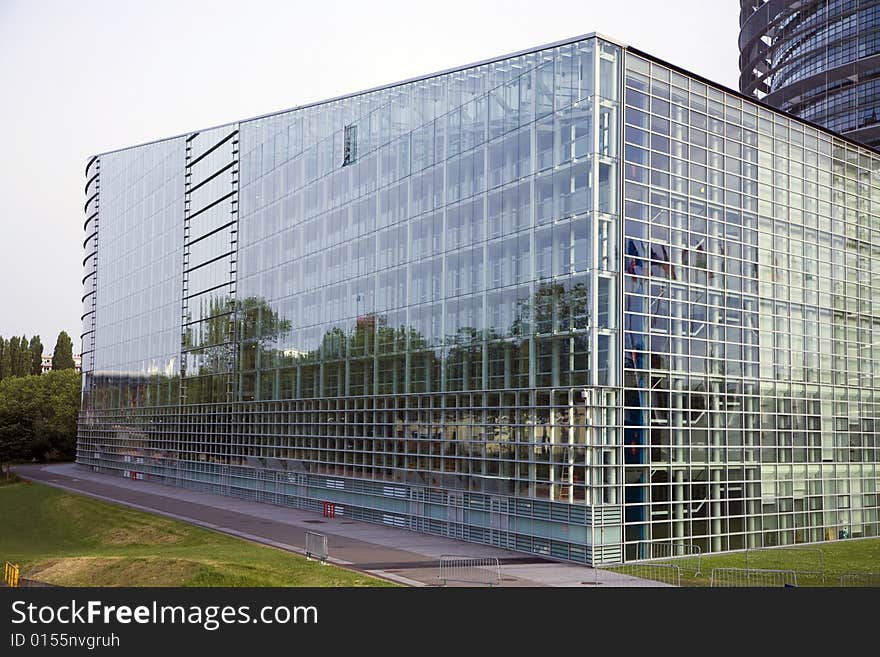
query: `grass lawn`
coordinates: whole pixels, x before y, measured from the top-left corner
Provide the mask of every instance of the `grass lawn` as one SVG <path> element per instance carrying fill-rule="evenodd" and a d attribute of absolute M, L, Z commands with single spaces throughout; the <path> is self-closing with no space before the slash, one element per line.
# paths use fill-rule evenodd
<path fill-rule="evenodd" d="M 4 469 L 0 471 L 0 487 L 14 484 L 20 482 L 21 480 L 16 474 L 10 471 Z"/>
<path fill-rule="evenodd" d="M 688 557 L 677 559 L 655 560 L 650 563 L 662 563 L 677 564 L 681 571 L 681 586 L 709 586 L 713 568 L 728 568 L 776 570 L 795 570 L 798 586 L 840 586 L 840 575 L 847 573 L 873 573 L 878 575 L 870 580 L 880 586 L 880 538 L 865 539 L 836 541 L 818 544 L 792 546 L 785 548 L 775 548 L 749 552 L 743 551 L 717 555 L 702 556 L 701 575 L 696 575 L 696 558 Z M 620 568 L 620 570 L 644 577 L 662 579 L 662 572 L 653 577 L 649 567 L 640 570 L 637 564 Z M 821 574 L 824 568 L 824 582 Z"/>
<path fill-rule="evenodd" d="M 177 521 L 38 484 L 17 483 L 0 487 L 0 560 L 20 564 L 22 577 L 68 586 L 394 586 L 388 582 L 360 573 L 308 560 L 301 556 Z"/>

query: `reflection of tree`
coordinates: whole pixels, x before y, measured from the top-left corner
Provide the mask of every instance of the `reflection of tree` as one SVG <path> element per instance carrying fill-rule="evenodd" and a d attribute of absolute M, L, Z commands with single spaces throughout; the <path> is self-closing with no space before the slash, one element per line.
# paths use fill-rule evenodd
<path fill-rule="evenodd" d="M 452 327 L 443 345 L 430 342 L 418 329 L 407 325 L 390 326 L 385 314 L 360 315 L 349 329 L 333 325 L 310 350 L 291 342 L 292 324 L 263 298 L 254 295 L 237 302 L 226 297 L 214 298 L 201 309 L 204 320 L 188 322 L 183 335 L 183 378 L 165 372 L 116 378 L 110 382 L 94 376 L 95 390 L 86 390 L 99 407 L 166 405 L 183 399 L 188 403 L 225 402 L 239 385 L 241 398 L 284 398 L 440 391 L 444 380 L 447 390 L 482 389 L 485 370 L 489 389 L 528 387 L 531 358 L 557 358 L 564 386 L 570 350 L 585 352 L 590 300 L 586 283 L 543 281 L 530 296 L 517 300 L 507 330 L 469 326 Z M 551 385 L 543 380 L 539 366 L 537 385 Z M 557 351 L 545 346 L 558 341 Z"/>
<path fill-rule="evenodd" d="M 588 289 L 585 282 L 570 283 L 566 282 L 542 282 L 532 297 L 518 300 L 516 316 L 511 327 L 511 335 L 527 336 L 533 333 L 544 334 L 559 331 L 579 330 L 587 328 L 589 313 L 589 304 Z"/>
<path fill-rule="evenodd" d="M 289 333 L 291 325 L 290 321 L 280 316 L 263 297 L 251 296 L 236 302 L 226 296 L 212 299 L 200 315 L 206 319 L 188 324 L 183 337 L 183 348 L 185 384 L 185 399 L 189 402 L 209 402 L 226 401 L 231 388 L 231 376 L 234 370 L 237 345 L 235 340 L 236 332 L 240 342 L 241 369 L 248 370 L 272 366 L 278 361 L 278 347 Z"/>
<path fill-rule="evenodd" d="M 487 389 L 497 391 L 554 385 L 579 385 L 586 382 L 584 372 L 551 378 L 542 360 L 552 356 L 561 375 L 568 370 L 573 351 L 587 352 L 588 291 L 585 282 L 544 282 L 528 298 L 511 298 L 506 330 L 469 326 L 452 327 L 443 344 L 430 341 L 416 328 L 403 324 L 393 327 L 385 315 L 367 313 L 348 326 L 333 326 L 309 349 L 292 340 L 291 322 L 274 310 L 264 298 L 250 297 L 239 302 L 219 298 L 206 305 L 205 320 L 189 323 L 183 338 L 183 355 L 190 360 L 181 378 L 170 372 L 106 378 L 88 376 L 91 385 L 85 390 L 86 409 L 126 408 L 129 420 L 120 420 L 114 429 L 130 443 L 137 434 L 142 442 L 131 454 L 169 458 L 238 459 L 243 449 L 229 434 L 211 433 L 216 455 L 170 451 L 166 442 L 171 420 L 137 421 L 137 412 L 151 413 L 150 406 L 223 402 L 233 399 L 273 399 L 347 397 Z M 474 427 L 484 421 L 466 413 L 447 426 L 436 425 L 430 435 L 422 425 L 391 425 L 377 416 L 357 416 L 357 411 L 347 420 L 335 414 L 327 421 L 328 431 L 342 431 L 332 424 L 346 420 L 354 423 L 345 435 L 363 436 L 374 431 L 373 438 L 408 441 L 384 448 L 401 458 L 424 448 L 411 438 L 430 439 L 432 457 L 467 453 L 469 440 L 498 441 L 513 430 L 501 427 L 486 434 Z M 247 408 L 242 407 L 238 421 L 248 425 Z M 184 434 L 184 450 L 198 449 Z M 538 414 L 536 422 L 548 424 L 547 415 Z M 531 378 L 533 363 L 538 363 L 536 379 Z M 200 429 L 180 428 L 183 434 Z M 199 414 L 199 406 L 186 411 Z M 358 409 L 358 401 L 346 409 Z M 495 446 L 498 453 L 509 448 Z"/>
<path fill-rule="evenodd" d="M 229 352 L 228 344 L 230 340 L 233 303 L 228 297 L 211 299 L 206 310 L 201 316 L 207 316 L 208 320 L 192 323 L 192 312 L 189 313 L 183 334 L 182 345 L 184 357 L 192 367 L 187 373 L 191 375 L 207 374 L 223 372 L 228 368 Z M 222 344 L 226 348 L 219 348 Z"/>
<path fill-rule="evenodd" d="M 419 330 L 403 325 L 390 327 L 386 316 L 375 314 L 360 316 L 350 330 L 335 326 L 324 333 L 318 346 L 310 350 L 287 349 L 284 354 L 292 354 L 281 359 L 281 368 L 297 368 L 300 388 L 295 394 L 303 397 L 439 391 L 443 379 L 448 391 L 483 388 L 484 358 L 489 358 L 488 385 L 492 389 L 528 386 L 533 337 L 561 343 L 556 351 L 548 347 L 548 358 L 556 358 L 565 365 L 573 349 L 583 355 L 587 350 L 586 335 L 589 313 L 589 297 L 586 281 L 547 282 L 540 283 L 534 294 L 518 301 L 509 327 L 506 331 L 472 326 L 450 327 L 443 346 L 430 343 Z M 575 333 L 575 344 L 569 344 L 568 337 Z M 269 357 L 263 353 L 263 370 Z M 293 393 L 294 384 L 287 387 Z"/>
<path fill-rule="evenodd" d="M 97 372 L 86 374 L 83 381 L 82 406 L 84 410 L 111 408 L 130 408 L 164 406 L 178 403 L 180 398 L 180 377 L 176 375 L 169 375 L 162 373 L 140 373 L 122 374 Z"/>
<path fill-rule="evenodd" d="M 239 322 L 240 334 L 243 340 L 253 340 L 257 342 L 264 348 L 279 344 L 290 333 L 291 325 L 289 320 L 280 316 L 269 304 L 264 298 L 252 296 L 236 303 L 236 316 Z"/>

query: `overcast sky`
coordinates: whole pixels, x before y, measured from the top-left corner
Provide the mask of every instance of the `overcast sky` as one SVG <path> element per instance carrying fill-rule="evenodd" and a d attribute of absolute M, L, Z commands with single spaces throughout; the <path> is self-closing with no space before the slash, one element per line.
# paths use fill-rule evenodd
<path fill-rule="evenodd" d="M 737 82 L 738 1 L 734 0 L 604 0 L 497 2 L 478 0 L 401 1 L 187 1 L 0 0 L 0 119 L 4 140 L 0 167 L 0 336 L 39 333 L 50 354 L 59 330 L 68 330 L 79 354 L 82 262 L 84 166 L 89 155 L 340 95 L 594 31 L 607 35 L 734 89 Z"/>

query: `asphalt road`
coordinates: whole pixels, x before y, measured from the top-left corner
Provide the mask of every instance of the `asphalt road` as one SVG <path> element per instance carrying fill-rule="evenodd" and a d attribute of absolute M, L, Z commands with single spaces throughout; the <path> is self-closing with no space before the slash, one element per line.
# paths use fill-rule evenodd
<path fill-rule="evenodd" d="M 310 530 L 322 533 L 328 537 L 330 562 L 411 586 L 439 586 L 439 558 L 444 554 L 497 557 L 502 565 L 502 586 L 650 586 L 656 583 L 573 564 L 555 562 L 530 555 L 338 517 L 332 519 L 307 511 L 249 501 L 144 481 L 138 481 L 97 473 L 66 462 L 66 464 L 16 466 L 13 470 L 24 478 L 174 518 L 233 535 L 303 554 L 306 532 Z"/>

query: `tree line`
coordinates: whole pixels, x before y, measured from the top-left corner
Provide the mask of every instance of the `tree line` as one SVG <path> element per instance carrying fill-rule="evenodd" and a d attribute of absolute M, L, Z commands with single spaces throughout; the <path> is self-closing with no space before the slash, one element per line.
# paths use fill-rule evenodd
<path fill-rule="evenodd" d="M 29 339 L 24 335 L 20 337 L 16 336 L 7 339 L 0 335 L 0 381 L 10 377 L 21 377 L 31 375 L 40 375 L 42 371 L 42 365 L 43 345 L 38 334 Z M 64 330 L 58 336 L 53 354 L 52 370 L 75 369 L 72 350 L 72 340 Z"/>
<path fill-rule="evenodd" d="M 34 461 L 69 460 L 75 457 L 77 415 L 80 408 L 81 392 L 80 375 L 75 369 L 72 352 L 72 340 L 64 330 L 59 335 L 53 355 L 52 371 L 42 374 L 42 346 L 39 335 L 28 340 L 26 336 L 6 338 L 0 337 L 0 475 L 10 461 Z"/>

